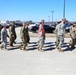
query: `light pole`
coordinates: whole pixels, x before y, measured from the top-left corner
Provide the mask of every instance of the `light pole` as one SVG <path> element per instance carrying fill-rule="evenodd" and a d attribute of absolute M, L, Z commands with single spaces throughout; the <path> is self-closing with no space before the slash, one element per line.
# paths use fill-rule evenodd
<path fill-rule="evenodd" d="M 63 18 L 65 18 L 65 0 L 64 1 L 63 12 Z"/>
<path fill-rule="evenodd" d="M 53 23 L 53 15 L 54 11 L 51 11 L 52 15 L 52 25 Z"/>

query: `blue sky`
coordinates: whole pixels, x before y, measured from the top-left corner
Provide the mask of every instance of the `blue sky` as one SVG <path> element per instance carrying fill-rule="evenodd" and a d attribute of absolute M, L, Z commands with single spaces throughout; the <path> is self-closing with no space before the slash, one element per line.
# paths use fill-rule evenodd
<path fill-rule="evenodd" d="M 52 19 L 51 20 L 52 15 L 51 17 L 52 14 L 51 13 L 52 9 L 54 12 L 53 16 L 54 15 L 53 19 L 56 20 L 61 20 L 63 16 L 63 1 L 65 0 L 0 0 L 0 20 L 20 20 L 25 21 L 29 20 L 36 21 L 40 21 L 41 19 L 45 19 L 43 20 L 48 21 L 48 16 L 50 16 L 50 22 Z M 72 21 L 72 20 L 76 20 L 76 0 L 66 0 L 66 19 Z"/>

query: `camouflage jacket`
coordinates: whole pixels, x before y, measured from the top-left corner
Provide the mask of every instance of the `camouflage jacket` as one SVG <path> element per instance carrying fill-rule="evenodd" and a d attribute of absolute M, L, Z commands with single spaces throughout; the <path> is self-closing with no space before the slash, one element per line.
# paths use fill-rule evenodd
<path fill-rule="evenodd" d="M 57 25 L 55 29 L 56 36 L 60 35 L 64 35 L 65 33 L 65 28 L 63 23 L 61 23 Z"/>
<path fill-rule="evenodd" d="M 9 30 L 10 37 L 12 35 L 16 35 L 15 28 L 15 26 L 10 25 Z"/>
<path fill-rule="evenodd" d="M 76 28 L 72 26 L 70 28 L 70 34 L 71 38 L 76 38 Z"/>
<path fill-rule="evenodd" d="M 28 33 L 28 28 L 25 28 L 25 26 L 23 26 L 20 31 L 20 35 L 21 39 L 23 36 L 24 38 L 27 37 Z"/>

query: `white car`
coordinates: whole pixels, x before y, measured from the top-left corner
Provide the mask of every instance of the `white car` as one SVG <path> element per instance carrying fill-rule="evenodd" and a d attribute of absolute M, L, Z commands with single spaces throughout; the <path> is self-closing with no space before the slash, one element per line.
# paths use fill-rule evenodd
<path fill-rule="evenodd" d="M 34 24 L 30 24 L 28 27 L 28 28 L 30 32 L 33 27 L 39 25 L 36 23 Z"/>

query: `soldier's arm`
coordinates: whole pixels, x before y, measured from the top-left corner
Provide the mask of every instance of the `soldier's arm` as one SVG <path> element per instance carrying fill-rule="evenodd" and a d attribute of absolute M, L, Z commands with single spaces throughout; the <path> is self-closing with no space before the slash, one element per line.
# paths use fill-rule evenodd
<path fill-rule="evenodd" d="M 70 35 L 71 37 L 72 29 L 72 25 L 70 28 Z"/>
<path fill-rule="evenodd" d="M 40 36 L 42 36 L 42 26 L 40 26 Z"/>
<path fill-rule="evenodd" d="M 9 30 L 9 34 L 12 35 L 13 34 L 12 31 L 12 27 L 10 25 Z"/>
<path fill-rule="evenodd" d="M 23 35 L 23 28 L 21 28 L 20 31 L 20 36 L 22 39 Z"/>
<path fill-rule="evenodd" d="M 4 36 L 2 29 L 1 31 L 1 42 L 3 39 L 3 34 Z"/>
<path fill-rule="evenodd" d="M 57 33 L 58 29 L 57 26 L 58 28 L 58 24 L 55 29 L 55 33 Z"/>

